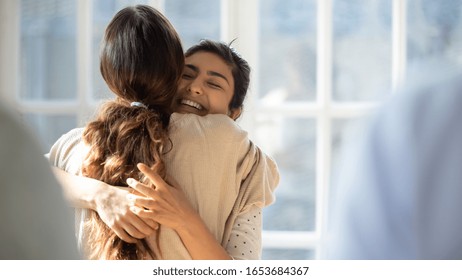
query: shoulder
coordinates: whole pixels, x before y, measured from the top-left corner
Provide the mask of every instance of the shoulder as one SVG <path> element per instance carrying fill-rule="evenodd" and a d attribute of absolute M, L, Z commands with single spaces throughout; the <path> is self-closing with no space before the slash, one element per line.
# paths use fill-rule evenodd
<path fill-rule="evenodd" d="M 170 132 L 172 133 L 179 134 L 185 137 L 206 137 L 209 141 L 232 142 L 248 141 L 248 133 L 244 130 L 233 120 L 226 115 L 218 114 L 212 114 L 205 116 L 200 116 L 193 114 L 183 114 L 175 113 L 171 115 Z"/>
<path fill-rule="evenodd" d="M 278 167 L 274 158 L 267 154 L 259 147 L 251 142 L 250 148 L 246 156 L 246 160 L 243 161 L 245 167 L 244 176 L 244 182 L 248 182 L 254 188 L 258 195 L 258 206 L 263 207 L 273 203 L 275 199 L 274 194 L 275 189 L 277 188 L 280 182 L 280 175 Z"/>
<path fill-rule="evenodd" d="M 64 134 L 54 143 L 52 148 L 53 150 L 53 147 L 58 147 L 67 149 L 71 149 L 72 148 L 76 145 L 81 142 L 84 129 L 85 128 L 75 128 Z"/>
<path fill-rule="evenodd" d="M 65 163 L 82 141 L 82 134 L 85 128 L 75 128 L 64 134 L 53 144 L 48 155 L 51 164 L 59 167 L 64 165 Z"/>

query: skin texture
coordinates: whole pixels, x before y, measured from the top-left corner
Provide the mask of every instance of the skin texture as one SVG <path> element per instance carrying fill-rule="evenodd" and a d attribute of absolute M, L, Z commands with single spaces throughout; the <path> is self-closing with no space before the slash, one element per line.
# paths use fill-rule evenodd
<path fill-rule="evenodd" d="M 240 114 L 240 109 L 229 110 L 229 105 L 234 93 L 234 81 L 230 67 L 216 54 L 201 51 L 185 58 L 185 69 L 179 84 L 177 106 L 175 111 L 179 113 L 191 113 L 203 116 L 210 114 L 224 114 L 229 116 L 234 119 Z"/>
<path fill-rule="evenodd" d="M 131 202 L 126 196 L 134 191 L 129 188 L 110 186 L 100 181 L 91 178 L 73 175 L 57 167 L 53 167 L 53 172 L 63 187 L 65 196 L 74 208 L 85 208 L 94 210 L 98 212 L 102 220 L 123 240 L 130 243 L 136 242 L 136 238 L 143 238 L 154 233 L 158 227 L 157 223 L 151 220 L 146 220 L 139 217 L 130 210 Z"/>

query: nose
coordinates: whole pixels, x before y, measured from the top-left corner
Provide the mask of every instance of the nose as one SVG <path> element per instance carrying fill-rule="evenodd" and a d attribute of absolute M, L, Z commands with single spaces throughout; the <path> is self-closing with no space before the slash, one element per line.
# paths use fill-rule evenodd
<path fill-rule="evenodd" d="M 187 89 L 190 94 L 193 94 L 198 95 L 203 94 L 203 90 L 199 83 L 195 80 L 189 84 L 189 85 Z"/>

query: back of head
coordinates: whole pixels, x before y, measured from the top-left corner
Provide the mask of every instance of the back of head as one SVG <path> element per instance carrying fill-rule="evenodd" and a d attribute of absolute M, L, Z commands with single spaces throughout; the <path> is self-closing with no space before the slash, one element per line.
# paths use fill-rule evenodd
<path fill-rule="evenodd" d="M 170 109 L 171 101 L 176 92 L 177 86 L 184 64 L 184 57 L 180 39 L 174 28 L 170 23 L 160 12 L 149 6 L 143 5 L 138 5 L 125 8 L 117 13 L 107 27 L 101 47 L 100 62 L 101 74 L 111 90 L 123 101 L 128 102 L 137 101 L 164 111 Z"/>
<path fill-rule="evenodd" d="M 168 122 L 171 112 L 171 106 L 184 65 L 184 57 L 180 39 L 174 28 L 161 13 L 149 6 L 138 5 L 131 7 L 126 7 L 117 13 L 107 27 L 101 49 L 101 72 L 110 89 L 117 95 L 116 99 L 105 103 L 99 111 L 96 119 L 88 124 L 84 132 L 83 139 L 90 149 L 82 166 L 82 174 L 117 186 L 126 185 L 126 180 L 131 177 L 143 181 L 145 179 L 135 165 L 141 162 L 157 168 L 161 176 L 166 176 L 161 155 L 168 150 L 170 144 L 167 133 Z M 144 258 L 147 247 L 144 241 L 134 244 L 125 243 L 101 221 L 94 211 L 93 216 L 88 226 L 89 234 L 88 258 L 109 259 L 133 259 Z M 142 102 L 141 106 L 131 106 L 131 102 Z"/>
<path fill-rule="evenodd" d="M 185 57 L 188 57 L 198 52 L 208 52 L 219 56 L 227 64 L 231 67 L 234 81 L 234 94 L 229 106 L 229 110 L 242 108 L 250 83 L 250 67 L 247 61 L 241 57 L 241 56 L 235 49 L 230 46 L 233 43 L 227 44 L 211 40 L 201 40 L 199 43 L 189 48 L 185 53 Z"/>

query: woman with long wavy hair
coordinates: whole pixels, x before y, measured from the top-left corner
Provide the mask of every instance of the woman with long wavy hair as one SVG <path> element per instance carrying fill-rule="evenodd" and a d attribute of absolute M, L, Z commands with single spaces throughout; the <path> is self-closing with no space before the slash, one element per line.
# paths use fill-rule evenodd
<path fill-rule="evenodd" d="M 100 180 L 108 184 L 120 186 L 126 185 L 127 178 L 138 178 L 143 181 L 145 180 L 135 165 L 140 162 L 155 167 L 161 176 L 166 176 L 162 156 L 170 148 L 167 132 L 170 115 L 170 104 L 177 89 L 178 79 L 181 75 L 184 63 L 184 58 L 180 40 L 175 30 L 162 14 L 150 6 L 140 6 L 128 7 L 118 12 L 107 27 L 101 47 L 100 62 L 101 73 L 109 88 L 117 96 L 114 100 L 106 102 L 98 112 L 96 118 L 86 125 L 83 134 L 83 145 L 88 149 L 81 168 L 81 175 Z M 91 259 L 135 259 L 156 258 L 143 239 L 135 243 L 128 243 L 122 240 L 103 222 L 94 210 L 82 210 L 91 212 L 83 226 L 85 250 L 87 257 Z"/>

